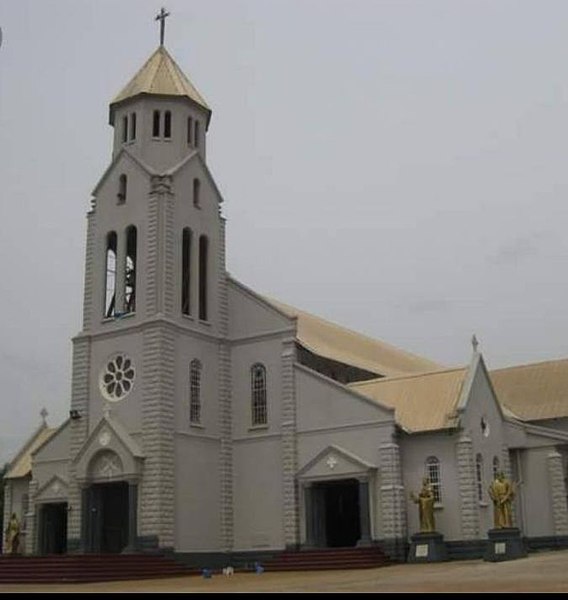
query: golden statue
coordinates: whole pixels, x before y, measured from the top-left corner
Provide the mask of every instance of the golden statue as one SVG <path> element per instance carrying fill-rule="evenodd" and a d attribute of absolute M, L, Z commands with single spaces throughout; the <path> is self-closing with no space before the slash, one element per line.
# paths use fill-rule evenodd
<path fill-rule="evenodd" d="M 488 491 L 494 505 L 494 528 L 508 528 L 512 527 L 512 503 L 515 493 L 513 484 L 506 479 L 503 472 L 498 472 Z"/>
<path fill-rule="evenodd" d="M 412 491 L 410 495 L 412 501 L 418 504 L 419 510 L 420 530 L 422 533 L 435 532 L 434 507 L 435 497 L 433 489 L 428 478 L 424 477 L 422 487 L 417 497 Z"/>
<path fill-rule="evenodd" d="M 8 523 L 6 534 L 6 544 L 4 550 L 4 554 L 16 554 L 19 549 L 20 525 L 17 517 L 15 513 L 13 513 Z"/>

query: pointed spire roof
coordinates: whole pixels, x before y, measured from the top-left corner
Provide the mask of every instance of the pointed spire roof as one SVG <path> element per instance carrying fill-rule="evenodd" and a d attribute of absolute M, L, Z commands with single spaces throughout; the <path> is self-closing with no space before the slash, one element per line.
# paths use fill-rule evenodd
<path fill-rule="evenodd" d="M 111 102 L 111 111 L 112 106 L 140 94 L 148 94 L 166 96 L 178 96 L 187 97 L 202 107 L 210 114 L 211 110 L 202 96 L 189 80 L 168 52 L 161 44 L 136 74 Z"/>

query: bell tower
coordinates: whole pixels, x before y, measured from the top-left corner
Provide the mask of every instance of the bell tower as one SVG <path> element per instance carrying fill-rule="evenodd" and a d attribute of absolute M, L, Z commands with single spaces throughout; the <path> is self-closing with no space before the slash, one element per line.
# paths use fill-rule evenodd
<path fill-rule="evenodd" d="M 99 490 L 104 466 L 113 464 L 112 481 L 129 485 L 128 547 L 190 549 L 193 538 L 215 549 L 221 541 L 224 518 L 219 489 L 230 488 L 226 469 L 221 467 L 223 441 L 230 433 L 227 327 L 227 290 L 225 264 L 225 224 L 220 209 L 222 198 L 206 164 L 206 137 L 212 110 L 163 45 L 166 13 L 163 8 L 160 14 L 160 45 L 110 104 L 109 121 L 114 130 L 112 160 L 93 191 L 92 208 L 88 214 L 83 322 L 83 329 L 74 339 L 72 393 L 71 449 L 69 547 L 97 550 L 96 540 L 104 539 L 104 519 L 90 524 L 88 512 L 96 512 L 111 492 Z M 199 480 L 204 462 L 225 479 Z M 177 531 L 188 531 L 188 541 L 175 538 Z M 190 510 L 198 504 L 203 510 Z"/>

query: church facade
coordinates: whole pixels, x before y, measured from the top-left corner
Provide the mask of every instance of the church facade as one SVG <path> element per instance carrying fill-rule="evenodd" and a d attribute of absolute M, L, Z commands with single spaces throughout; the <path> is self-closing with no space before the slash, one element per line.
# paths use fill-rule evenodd
<path fill-rule="evenodd" d="M 207 133 L 212 113 L 207 103 L 161 44 L 110 105 L 110 122 L 114 130 L 113 157 L 95 189 L 88 218 L 82 331 L 74 338 L 70 418 L 55 430 L 43 423 L 13 460 L 6 476 L 4 524 L 15 512 L 23 526 L 21 551 L 28 553 L 163 551 L 193 555 L 276 552 L 289 548 L 379 545 L 394 558 L 405 558 L 410 536 L 419 530 L 417 507 L 411 497 L 427 475 L 434 489 L 436 529 L 445 536 L 451 557 L 480 556 L 494 519 L 488 488 L 498 470 L 515 482 L 514 520 L 531 548 L 568 546 L 567 464 L 568 448 L 568 362 L 563 360 L 489 372 L 475 345 L 469 365 L 449 369 L 262 296 L 230 276 L 225 267 L 225 222 L 220 209 L 223 199 L 207 166 Z"/>

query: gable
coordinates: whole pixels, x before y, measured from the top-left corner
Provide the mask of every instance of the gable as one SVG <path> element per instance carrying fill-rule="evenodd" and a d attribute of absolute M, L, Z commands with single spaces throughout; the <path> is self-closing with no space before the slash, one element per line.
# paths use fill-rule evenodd
<path fill-rule="evenodd" d="M 375 470 L 377 466 L 336 445 L 330 445 L 313 458 L 302 468 L 298 471 L 297 475 L 298 479 L 308 480 L 319 479 L 332 479 L 368 475 L 370 471 Z"/>
<path fill-rule="evenodd" d="M 81 481 L 92 480 L 104 475 L 105 479 L 122 479 L 131 477 L 137 478 L 141 475 L 142 463 L 144 456 L 138 445 L 135 441 L 115 418 L 108 416 L 104 416 L 93 430 L 83 445 L 74 461 L 77 479 Z M 106 460 L 102 461 L 110 467 L 106 474 L 100 468 L 101 457 Z"/>
<path fill-rule="evenodd" d="M 119 174 L 125 170 L 127 175 L 136 173 L 147 176 L 143 179 L 149 180 L 152 175 L 157 175 L 156 171 L 146 164 L 139 158 L 130 153 L 127 148 L 123 147 L 116 155 L 111 162 L 97 183 L 92 193 L 93 197 L 104 196 L 108 191 L 108 186 L 113 184 L 108 182 L 115 173 Z M 113 188 L 113 194 L 117 193 Z"/>
<path fill-rule="evenodd" d="M 199 178 L 202 188 L 202 192 L 209 195 L 209 203 L 218 210 L 218 205 L 224 201 L 219 189 L 207 165 L 204 161 L 199 151 L 194 150 L 175 166 L 164 173 L 164 175 L 172 177 L 176 188 L 187 189 L 191 195 L 193 179 L 195 177 Z M 186 194 L 180 194 L 178 189 L 177 197 L 189 196 Z M 190 196 L 188 201 L 192 202 Z"/>
<path fill-rule="evenodd" d="M 45 503 L 50 502 L 59 502 L 66 501 L 68 497 L 68 483 L 62 478 L 56 475 L 40 488 L 34 498 L 35 502 Z"/>
<path fill-rule="evenodd" d="M 330 427 L 334 427 L 382 422 L 394 424 L 394 411 L 353 391 L 349 388 L 326 377 L 302 365 L 295 364 L 295 372 L 297 407 L 297 420 L 299 432 Z"/>
<path fill-rule="evenodd" d="M 476 354 L 473 359 L 458 408 L 460 415 L 460 422 L 463 428 L 469 430 L 474 439 L 479 438 L 479 441 L 500 438 L 503 425 L 504 417 L 481 354 Z"/>
<path fill-rule="evenodd" d="M 286 316 L 272 306 L 256 293 L 232 277 L 228 277 L 229 319 L 229 338 L 236 339 L 277 332 L 289 329 L 293 336 L 295 332 L 295 320 Z"/>

